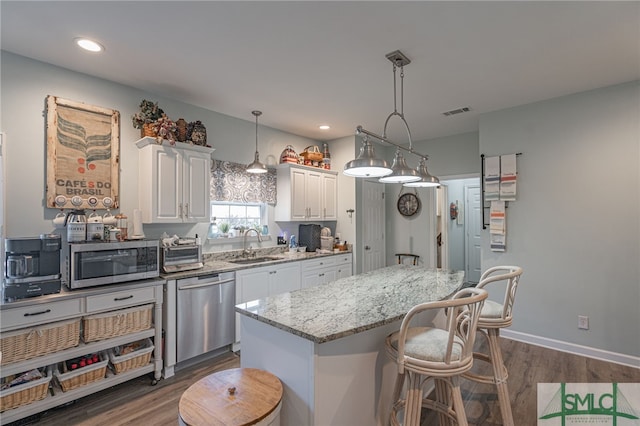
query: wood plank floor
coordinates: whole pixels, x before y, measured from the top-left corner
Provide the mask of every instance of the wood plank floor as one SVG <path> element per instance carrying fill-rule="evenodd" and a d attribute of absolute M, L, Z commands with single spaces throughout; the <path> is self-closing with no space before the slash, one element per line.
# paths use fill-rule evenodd
<path fill-rule="evenodd" d="M 23 421 L 12 424 L 31 424 L 51 426 L 96 426 L 133 425 L 176 426 L 179 400 L 182 394 L 192 383 L 214 372 L 240 366 L 239 356 L 230 353 L 179 371 L 171 378 L 161 381 L 155 386 L 150 386 L 150 376 L 141 377 L 79 400 L 66 406 L 51 410 L 29 423 Z M 509 381 L 512 409 L 517 426 L 536 426 L 536 406 L 537 383 L 582 382 L 640 382 L 640 369 L 620 365 L 569 354 L 502 338 L 503 355 L 510 375 Z M 481 426 L 501 425 L 500 411 L 492 386 L 463 381 L 463 396 L 470 425 Z M 438 425 L 434 417 L 426 413 L 423 425 Z M 334 425 L 339 426 L 362 426 L 358 425 Z"/>

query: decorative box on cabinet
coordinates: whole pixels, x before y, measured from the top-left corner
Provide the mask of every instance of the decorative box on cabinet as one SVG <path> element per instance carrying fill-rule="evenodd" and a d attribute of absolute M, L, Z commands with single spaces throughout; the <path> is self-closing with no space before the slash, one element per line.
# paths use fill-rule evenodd
<path fill-rule="evenodd" d="M 275 211 L 276 221 L 337 220 L 337 172 L 307 166 L 290 164 L 279 164 L 277 171 L 277 186 L 278 200 Z"/>
<path fill-rule="evenodd" d="M 153 338 L 155 342 L 162 342 L 162 312 L 164 280 L 149 281 L 70 291 L 64 291 L 58 294 L 3 304 L 0 313 L 0 339 L 26 329 L 46 328 L 52 323 L 71 323 L 73 319 L 79 319 L 95 314 L 105 313 L 146 304 L 153 304 L 153 314 L 154 320 L 150 328 L 128 334 L 85 344 L 81 339 L 76 346 L 34 357 L 26 358 L 2 365 L 0 374 L 4 377 L 38 368 L 49 367 L 63 361 L 93 353 L 102 352 L 117 346 L 145 339 Z M 146 374 L 154 372 L 153 385 L 161 376 L 163 361 L 159 343 L 155 345 L 152 360 L 147 364 L 116 375 L 108 372 L 106 378 L 65 392 L 55 386 L 53 395 L 48 393 L 43 399 L 4 411 L 0 416 L 0 424 L 6 424 L 69 402 Z"/>
<path fill-rule="evenodd" d="M 236 304 L 242 303 L 300 289 L 300 262 L 292 262 L 277 265 L 244 269 L 236 272 Z M 236 314 L 236 343 L 233 351 L 237 350 L 237 344 L 240 340 L 240 325 L 239 314 Z"/>
<path fill-rule="evenodd" d="M 183 223 L 208 222 L 210 218 L 210 176 L 212 148 L 203 147 L 184 143 L 177 143 L 171 147 L 168 141 L 158 144 L 155 138 L 145 137 L 136 142 L 139 152 L 139 166 L 138 185 L 139 207 L 142 212 L 143 223 Z"/>

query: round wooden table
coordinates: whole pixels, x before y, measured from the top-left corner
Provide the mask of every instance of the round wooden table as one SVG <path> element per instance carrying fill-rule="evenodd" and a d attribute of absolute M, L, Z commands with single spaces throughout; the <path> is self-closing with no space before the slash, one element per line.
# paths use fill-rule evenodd
<path fill-rule="evenodd" d="M 282 382 L 275 376 L 263 370 L 251 368 L 236 368 L 218 372 L 205 377 L 189 387 L 183 394 L 179 402 L 179 424 L 189 426 L 212 425 L 237 426 L 251 425 L 264 426 L 277 426 L 281 423 L 279 414 L 283 392 Z"/>

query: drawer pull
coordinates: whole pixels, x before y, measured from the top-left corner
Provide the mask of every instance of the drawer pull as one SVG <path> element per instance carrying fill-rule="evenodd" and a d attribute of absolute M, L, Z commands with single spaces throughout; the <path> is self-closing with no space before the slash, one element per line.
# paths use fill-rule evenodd
<path fill-rule="evenodd" d="M 130 299 L 134 297 L 133 295 L 129 295 L 129 296 L 117 298 L 114 298 L 114 301 L 121 301 Z"/>
<path fill-rule="evenodd" d="M 50 313 L 51 311 L 51 309 L 46 309 L 48 310 L 32 313 L 25 313 L 24 316 L 26 317 L 30 316 L 34 316 L 43 314 Z"/>

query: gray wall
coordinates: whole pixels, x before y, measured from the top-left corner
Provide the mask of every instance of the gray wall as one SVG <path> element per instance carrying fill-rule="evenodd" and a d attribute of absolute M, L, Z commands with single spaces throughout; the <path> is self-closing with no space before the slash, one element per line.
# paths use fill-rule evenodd
<path fill-rule="evenodd" d="M 2 115 L 0 129 L 6 133 L 5 148 L 6 179 L 5 183 L 6 207 L 4 214 L 5 236 L 28 236 L 53 231 L 51 220 L 58 211 L 45 207 L 46 161 L 46 140 L 44 111 L 46 95 L 51 95 L 117 110 L 121 113 L 121 155 L 120 159 L 121 211 L 131 217 L 133 210 L 138 207 L 138 153 L 134 143 L 140 138 L 140 131 L 132 127 L 131 118 L 143 98 L 158 101 L 169 117 L 175 119 L 183 117 L 188 121 L 201 120 L 207 128 L 208 143 L 214 147 L 213 158 L 244 163 L 252 161 L 255 148 L 255 124 L 251 111 L 260 105 L 247 105 L 247 120 L 242 120 L 190 105 L 159 97 L 136 89 L 61 68 L 2 51 L 1 62 Z M 318 142 L 263 126 L 259 127 L 259 148 L 262 160 L 269 165 L 276 164 L 284 147 L 291 143 L 298 153 L 307 146 Z M 157 237 L 163 232 L 184 236 L 205 235 L 209 224 L 185 225 L 164 225 L 145 225 L 144 230 L 147 237 Z M 236 248 L 232 245 L 204 247 L 208 251 Z M 281 228 L 271 220 L 269 227 L 272 234 L 277 234 Z M 273 218 L 273 207 L 269 207 L 269 214 Z M 264 116 L 270 112 L 265 108 Z"/>
<path fill-rule="evenodd" d="M 640 190 L 640 82 L 633 82 L 486 114 L 480 120 L 480 151 L 487 156 L 523 152 L 518 159 L 517 201 L 509 203 L 507 214 L 507 252 L 493 253 L 488 249 L 488 233 L 483 234 L 482 269 L 499 264 L 521 265 L 524 269 L 512 330 L 632 356 L 640 356 L 640 272 L 640 212 L 639 208 Z M 590 319 L 590 330 L 577 329 L 577 315 L 587 315 Z"/>

